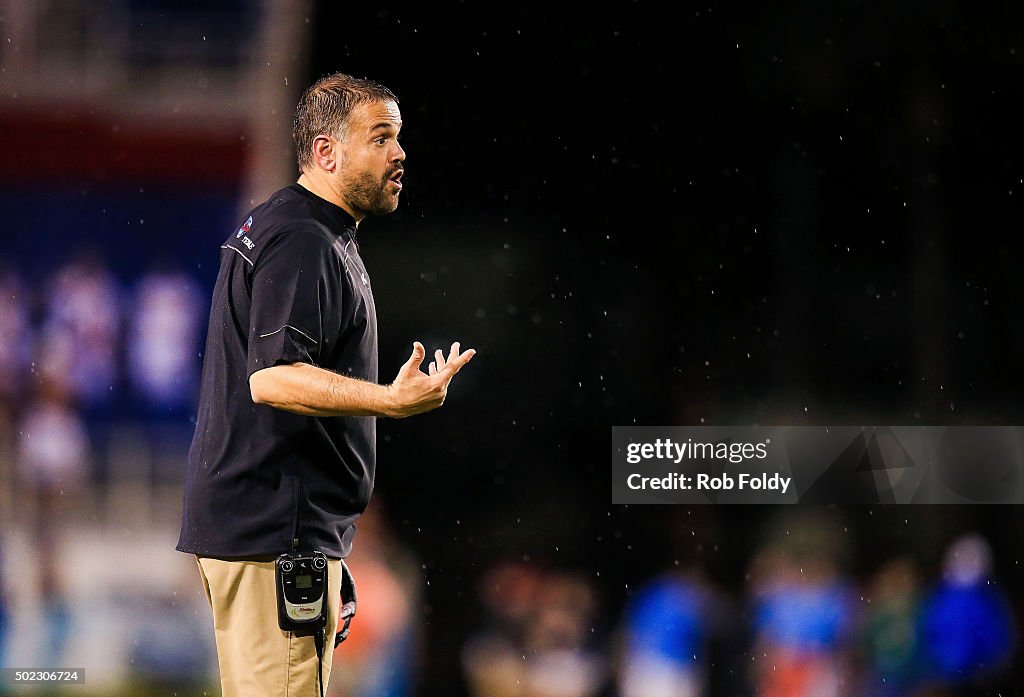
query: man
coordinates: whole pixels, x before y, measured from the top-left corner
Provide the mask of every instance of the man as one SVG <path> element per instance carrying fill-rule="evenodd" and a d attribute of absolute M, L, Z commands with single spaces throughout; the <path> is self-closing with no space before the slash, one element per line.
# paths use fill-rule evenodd
<path fill-rule="evenodd" d="M 318 695 L 329 679 L 334 632 L 338 621 L 341 561 L 351 550 L 356 521 L 370 499 L 375 467 L 375 417 L 406 417 L 441 406 L 451 379 L 476 353 L 453 343 L 447 357 L 438 349 L 425 374 L 420 368 L 426 350 L 418 341 L 392 384 L 378 385 L 376 320 L 370 282 L 356 243 L 357 226 L 366 217 L 395 211 L 402 187 L 405 153 L 397 138 L 403 125 L 396 97 L 383 85 L 338 73 L 320 79 L 303 94 L 295 114 L 293 131 L 301 177 L 252 210 L 221 247 L 221 267 L 215 287 L 205 354 L 197 424 L 188 462 L 179 550 L 196 555 L 213 614 L 223 696 Z M 283 631 L 278 626 L 273 564 L 277 556 L 294 549 L 302 553 L 323 552 L 329 559 L 326 649 L 320 666 L 313 638 Z M 322 667 L 323 685 L 318 685 L 317 667 Z"/>

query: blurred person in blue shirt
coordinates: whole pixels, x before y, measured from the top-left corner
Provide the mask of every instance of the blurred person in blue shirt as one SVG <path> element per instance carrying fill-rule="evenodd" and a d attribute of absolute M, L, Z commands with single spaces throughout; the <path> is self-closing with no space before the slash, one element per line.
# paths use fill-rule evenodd
<path fill-rule="evenodd" d="M 753 579 L 752 619 L 754 634 L 754 680 L 757 692 L 762 697 L 838 697 L 852 694 L 851 649 L 855 616 L 854 594 L 851 582 L 840 573 L 833 560 L 823 553 L 797 557 L 790 549 L 768 548 L 756 558 Z"/>
<path fill-rule="evenodd" d="M 986 539 L 974 532 L 957 538 L 947 548 L 943 561 L 942 576 L 925 598 L 921 616 L 922 636 L 930 675 L 937 686 L 968 690 L 981 688 L 1000 678 L 1009 665 L 1014 649 L 1016 628 L 1008 598 L 994 579 L 991 547 Z"/>
<path fill-rule="evenodd" d="M 199 372 L 194 358 L 202 347 L 203 326 L 201 320 L 205 306 L 202 292 L 197 281 L 179 269 L 161 266 L 148 272 L 139 280 L 135 291 L 125 350 L 127 354 L 127 370 L 133 392 L 141 407 L 151 415 L 178 418 L 188 414 L 197 398 L 199 381 Z"/>
<path fill-rule="evenodd" d="M 119 345 L 123 304 L 121 287 L 99 251 L 84 251 L 59 269 L 46 282 L 46 315 L 41 329 L 37 360 L 44 364 L 47 379 L 60 385 L 88 416 L 103 415 L 113 408 L 119 383 Z"/>
<path fill-rule="evenodd" d="M 618 680 L 621 697 L 696 697 L 709 694 L 708 665 L 709 642 L 716 631 L 715 618 L 720 616 L 721 602 L 698 568 L 661 574 L 641 586 L 627 605 L 624 614 L 624 642 L 621 668 Z"/>

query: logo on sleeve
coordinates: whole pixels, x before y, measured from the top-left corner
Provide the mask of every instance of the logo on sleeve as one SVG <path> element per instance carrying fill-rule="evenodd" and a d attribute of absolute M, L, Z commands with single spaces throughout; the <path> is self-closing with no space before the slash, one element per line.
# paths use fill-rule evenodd
<path fill-rule="evenodd" d="M 250 240 L 246 234 L 250 231 L 253 221 L 251 215 L 244 224 L 239 229 L 236 234 L 236 239 L 241 239 L 243 243 L 248 249 L 252 250 L 255 244 Z"/>

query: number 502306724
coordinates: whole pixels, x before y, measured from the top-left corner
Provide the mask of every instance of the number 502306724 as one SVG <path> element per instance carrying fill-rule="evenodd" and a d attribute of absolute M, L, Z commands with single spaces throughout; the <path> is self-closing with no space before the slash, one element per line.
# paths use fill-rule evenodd
<path fill-rule="evenodd" d="M 43 683 L 52 684 L 79 684 L 84 683 L 84 669 L 79 668 L 73 669 L 23 669 L 7 668 L 0 670 L 0 684 L 39 684 Z"/>

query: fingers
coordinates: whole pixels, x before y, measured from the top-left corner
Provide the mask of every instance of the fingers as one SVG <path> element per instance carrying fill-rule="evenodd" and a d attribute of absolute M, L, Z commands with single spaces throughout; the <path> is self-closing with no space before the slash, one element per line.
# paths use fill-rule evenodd
<path fill-rule="evenodd" d="M 413 372 L 418 372 L 421 364 L 425 356 L 425 347 L 419 342 L 414 340 L 412 352 L 409 358 L 402 368 L 402 372 L 406 373 Z"/>
<path fill-rule="evenodd" d="M 448 359 L 449 362 L 459 355 L 460 342 L 454 342 L 451 347 L 450 352 Z"/>
<path fill-rule="evenodd" d="M 456 373 L 471 360 L 476 353 L 475 349 L 471 348 L 449 360 L 443 369 L 450 374 L 450 376 Z"/>
<path fill-rule="evenodd" d="M 468 363 L 476 354 L 476 350 L 471 348 L 461 354 L 457 358 L 458 365 L 456 370 L 460 369 Z"/>
<path fill-rule="evenodd" d="M 476 353 L 475 349 L 469 349 L 460 353 L 460 342 L 452 342 L 447 359 L 441 349 L 435 350 L 434 359 L 428 364 L 427 375 L 432 376 L 444 373 L 448 379 L 459 371 Z M 410 375 L 416 372 L 420 372 L 421 365 L 425 357 L 425 347 L 418 341 L 414 341 L 410 357 L 402 367 L 401 374 Z"/>
<path fill-rule="evenodd" d="M 470 349 L 465 353 L 460 353 L 460 342 L 455 342 L 451 345 L 448 357 L 445 357 L 442 349 L 435 349 L 434 360 L 430 364 L 429 374 L 433 375 L 442 371 L 448 365 L 457 360 L 460 361 L 454 372 L 460 368 L 475 354 L 475 350 Z M 469 357 L 465 357 L 466 353 L 470 353 Z"/>

